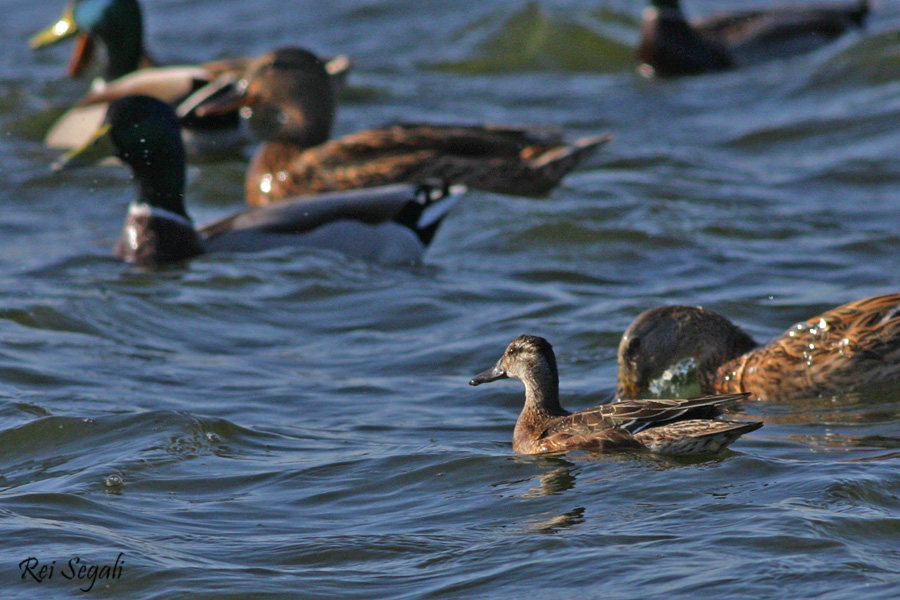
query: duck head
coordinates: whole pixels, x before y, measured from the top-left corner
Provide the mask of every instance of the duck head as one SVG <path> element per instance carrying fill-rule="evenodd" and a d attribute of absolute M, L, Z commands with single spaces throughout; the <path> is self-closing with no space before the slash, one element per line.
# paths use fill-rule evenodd
<path fill-rule="evenodd" d="M 532 409 L 553 414 L 565 414 L 559 404 L 558 392 L 559 386 L 557 365 L 553 348 L 547 340 L 539 336 L 527 335 L 520 335 L 511 342 L 502 356 L 493 367 L 475 376 L 469 383 L 474 386 L 506 378 L 514 378 L 523 381 L 526 387 L 526 410 Z"/>
<path fill-rule="evenodd" d="M 34 35 L 30 40 L 31 48 L 37 48 L 53 44 L 73 36 L 80 36 L 68 68 L 69 75 L 76 76 L 82 72 L 93 57 L 93 44 L 96 39 L 106 44 L 109 63 L 104 74 L 104 79 L 113 80 L 137 69 L 143 56 L 143 30 L 141 10 L 137 0 L 70 0 L 58 21 L 46 29 Z"/>
<path fill-rule="evenodd" d="M 115 255 L 127 261 L 143 264 L 153 264 L 184 259 L 202 253 L 202 246 L 184 207 L 185 167 L 185 154 L 178 121 L 172 109 L 165 103 L 149 96 L 129 96 L 110 103 L 104 122 L 87 144 L 66 154 L 56 168 L 67 169 L 92 165 L 111 155 L 116 156 L 131 168 L 138 190 L 138 199 L 131 204 L 122 238 L 116 248 Z"/>
<path fill-rule="evenodd" d="M 282 48 L 255 59 L 249 66 L 244 77 L 234 84 L 231 94 L 218 96 L 209 102 L 194 108 L 195 113 L 201 117 L 225 113 L 238 107 L 254 135 L 262 140 L 282 142 L 307 147 L 319 145 L 329 138 L 334 119 L 336 102 L 333 85 L 324 62 L 311 52 L 298 48 Z"/>
<path fill-rule="evenodd" d="M 618 349 L 618 396 L 622 399 L 640 398 L 647 392 L 651 382 L 657 379 L 671 366 L 685 359 L 691 358 L 696 362 L 697 377 L 704 392 L 711 393 L 712 380 L 718 367 L 726 362 L 754 349 L 757 345 L 749 335 L 721 315 L 698 307 L 686 306 L 668 306 L 649 310 L 641 314 L 624 333 Z"/>
<path fill-rule="evenodd" d="M 86 144 L 67 153 L 55 166 L 58 171 L 93 165 L 110 156 L 117 157 L 130 167 L 139 188 L 139 199 L 145 203 L 187 217 L 184 206 L 185 164 L 185 153 L 178 120 L 171 108 L 164 102 L 148 96 L 127 96 L 111 103 L 102 124 Z"/>

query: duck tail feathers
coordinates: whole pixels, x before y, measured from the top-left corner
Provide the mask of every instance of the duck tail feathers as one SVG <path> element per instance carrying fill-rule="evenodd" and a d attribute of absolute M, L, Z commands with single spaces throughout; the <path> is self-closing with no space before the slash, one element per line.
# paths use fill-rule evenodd
<path fill-rule="evenodd" d="M 338 55 L 326 60 L 325 67 L 331 79 L 335 91 L 339 91 L 346 87 L 346 81 L 352 68 L 352 60 L 346 55 Z"/>
<path fill-rule="evenodd" d="M 650 450 L 654 452 L 677 455 L 698 455 L 719 453 L 743 435 L 761 428 L 764 423 L 755 421 L 717 420 L 688 420 L 651 428 L 635 434 L 635 438 Z"/>
<path fill-rule="evenodd" d="M 581 138 L 573 143 L 554 147 L 541 152 L 539 156 L 527 160 L 527 177 L 531 182 L 528 195 L 539 195 L 547 193 L 567 174 L 571 171 L 584 159 L 609 142 L 613 137 L 608 134 Z"/>
<path fill-rule="evenodd" d="M 570 170 L 580 161 L 595 152 L 600 148 L 610 142 L 613 138 L 611 133 L 581 138 L 570 144 L 554 148 L 544 153 L 532 162 L 532 167 L 538 169 L 563 164 L 568 165 L 566 171 Z"/>
<path fill-rule="evenodd" d="M 464 185 L 449 185 L 444 182 L 431 182 L 420 185 L 416 192 L 414 201 L 409 202 L 400 212 L 394 220 L 410 228 L 417 236 L 424 246 L 428 246 L 442 221 L 456 204 L 461 196 L 467 190 Z"/>

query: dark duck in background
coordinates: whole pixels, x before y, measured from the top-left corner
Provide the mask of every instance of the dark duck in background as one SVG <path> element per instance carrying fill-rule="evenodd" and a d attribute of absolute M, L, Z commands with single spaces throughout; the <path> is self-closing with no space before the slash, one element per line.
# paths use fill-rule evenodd
<path fill-rule="evenodd" d="M 839 37 L 851 29 L 861 28 L 869 11 L 869 0 L 842 5 L 801 6 L 737 12 L 719 15 L 696 22 L 687 22 L 678 0 L 651 0 L 651 4 L 644 12 L 641 29 L 641 40 L 637 51 L 641 73 L 647 76 L 668 76 L 691 75 L 743 66 L 811 51 Z"/>

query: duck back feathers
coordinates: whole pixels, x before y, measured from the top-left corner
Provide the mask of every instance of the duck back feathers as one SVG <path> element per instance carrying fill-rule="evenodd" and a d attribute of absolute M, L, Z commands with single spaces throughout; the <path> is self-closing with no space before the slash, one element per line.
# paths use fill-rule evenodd
<path fill-rule="evenodd" d="M 762 399 L 777 400 L 826 396 L 857 391 L 872 386 L 900 380 L 900 294 L 877 296 L 846 304 L 795 325 L 761 348 L 723 365 L 718 371 L 716 390 L 751 391 Z"/>
<path fill-rule="evenodd" d="M 266 205 L 294 196 L 397 183 L 422 183 L 436 180 L 494 192 L 532 196 L 546 194 L 578 163 L 610 140 L 607 135 L 585 138 L 569 144 L 556 133 L 550 134 L 542 130 L 466 126 L 411 124 L 396 124 L 349 135 L 311 148 L 276 142 L 264 144 L 251 165 L 246 181 L 246 200 L 253 205 Z"/>

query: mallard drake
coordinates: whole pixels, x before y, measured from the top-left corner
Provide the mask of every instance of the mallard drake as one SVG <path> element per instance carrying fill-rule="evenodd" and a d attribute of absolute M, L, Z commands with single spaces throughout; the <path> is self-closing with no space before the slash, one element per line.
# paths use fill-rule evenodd
<path fill-rule="evenodd" d="M 261 58 L 251 66 L 231 98 L 220 98 L 197 108 L 198 115 L 212 114 L 241 105 L 251 130 L 265 140 L 249 167 L 246 179 L 246 200 L 251 205 L 266 205 L 299 195 L 402 182 L 418 182 L 437 179 L 495 192 L 533 196 L 547 194 L 579 161 L 610 140 L 607 134 L 566 143 L 558 132 L 536 128 L 524 129 L 504 127 L 400 124 L 364 131 L 329 141 L 334 115 L 334 106 L 322 100 L 331 93 L 324 65 L 312 54 L 299 48 L 283 48 Z"/>
<path fill-rule="evenodd" d="M 688 75 L 731 68 L 810 51 L 840 36 L 852 28 L 862 27 L 869 10 L 869 0 L 864 0 L 844 5 L 801 7 L 746 11 L 725 14 L 690 24 L 685 18 L 678 0 L 651 0 L 650 6 L 644 12 L 641 30 L 641 41 L 637 51 L 641 74 L 667 76 Z"/>
<path fill-rule="evenodd" d="M 624 399 L 644 396 L 652 382 L 661 376 L 670 366 L 685 360 L 693 360 L 702 393 L 727 393 L 750 392 L 759 399 L 772 401 L 835 395 L 856 391 L 869 386 L 900 380 L 900 293 L 873 297 L 849 303 L 797 324 L 764 346 L 760 346 L 746 333 L 723 316 L 711 311 L 691 306 L 670 306 L 651 309 L 640 315 L 624 333 L 618 351 L 618 395 Z"/>
<path fill-rule="evenodd" d="M 144 48 L 142 12 L 138 0 L 70 0 L 57 23 L 30 38 L 30 44 L 34 49 L 50 45 L 73 36 L 78 36 L 68 70 L 70 76 L 80 75 L 93 58 L 95 46 L 98 42 L 104 45 L 108 59 L 102 77 L 95 80 L 86 96 L 56 122 L 45 138 L 46 145 L 53 148 L 69 149 L 82 146 L 102 122 L 108 102 L 129 95 L 150 95 L 177 107 L 191 154 L 232 148 L 244 141 L 238 133 L 239 119 L 236 111 L 202 118 L 193 113 L 192 108 L 201 100 L 214 95 L 233 78 L 240 77 L 252 60 L 247 58 L 216 61 L 200 65 L 157 67 Z M 326 64 L 333 85 L 341 85 L 349 67 L 349 60 L 344 56 L 337 56 Z"/>
<path fill-rule="evenodd" d="M 94 163 L 112 153 L 131 168 L 138 188 L 138 198 L 131 204 L 121 238 L 114 251 L 115 256 L 129 262 L 148 265 L 184 260 L 209 251 L 238 251 L 259 250 L 287 244 L 331 249 L 368 259 L 386 262 L 408 262 L 419 258 L 461 190 L 399 185 L 339 194 L 329 194 L 240 213 L 196 229 L 184 207 L 185 155 L 176 115 L 167 104 L 147 96 L 131 96 L 111 102 L 104 122 L 89 145 L 68 154 L 59 168 L 70 168 Z"/>
<path fill-rule="evenodd" d="M 474 386 L 504 378 L 519 378 L 526 387 L 525 406 L 517 421 L 513 436 L 513 451 L 528 454 L 552 451 L 591 450 L 603 451 L 641 449 L 670 454 L 706 454 L 720 452 L 742 435 L 760 428 L 762 423 L 707 418 L 725 404 L 746 398 L 749 394 L 730 394 L 692 399 L 664 400 L 634 400 L 603 405 L 571 414 L 560 406 L 557 364 L 552 347 L 544 338 L 524 334 L 513 340 L 495 366 L 475 376 L 469 383 Z"/>

